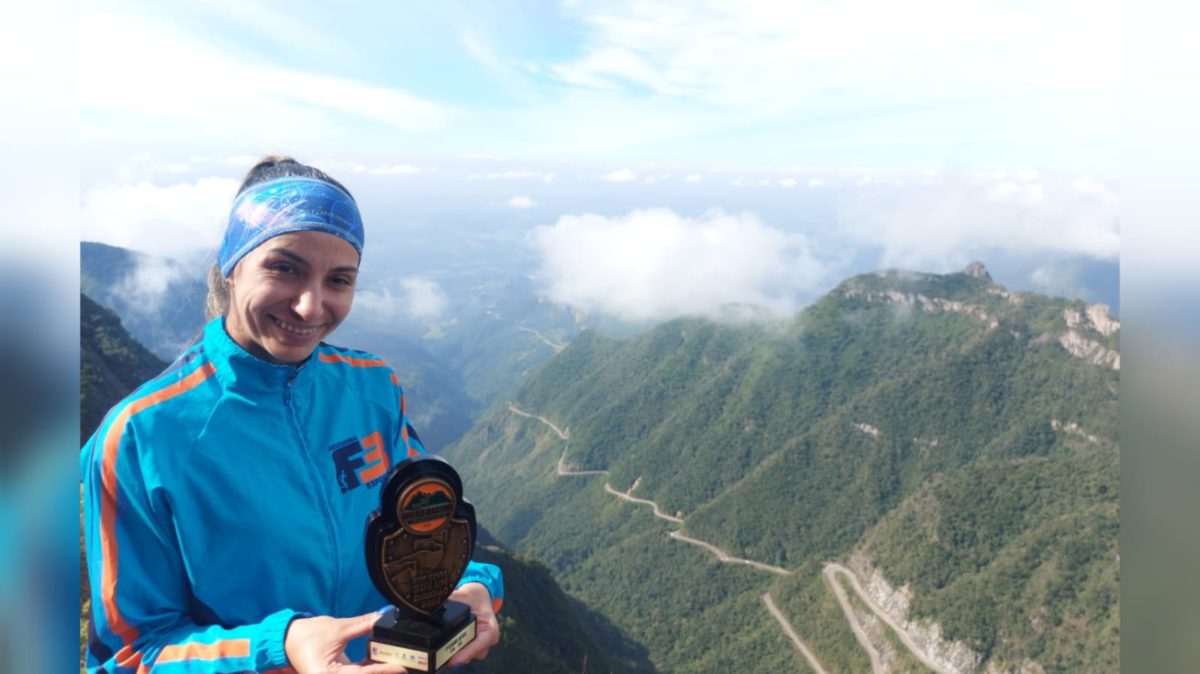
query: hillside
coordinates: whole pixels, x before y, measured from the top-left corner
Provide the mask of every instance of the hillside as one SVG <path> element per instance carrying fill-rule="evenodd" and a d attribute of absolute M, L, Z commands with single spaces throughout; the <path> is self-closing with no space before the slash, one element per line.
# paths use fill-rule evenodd
<path fill-rule="evenodd" d="M 97 427 L 108 409 L 136 387 L 153 377 L 166 368 L 167 364 L 129 335 L 118 316 L 114 312 L 99 305 L 86 295 L 81 294 L 80 322 L 80 389 L 81 445 Z"/>
<path fill-rule="evenodd" d="M 959 642 L 958 670 L 1117 671 L 1117 395 L 1119 383 L 1119 326 L 1101 307 L 1007 290 L 994 284 L 980 264 L 944 275 L 889 271 L 850 278 L 786 325 L 723 325 L 697 319 L 674 321 L 624 343 L 586 332 L 540 370 L 515 396 L 516 409 L 541 416 L 569 434 L 567 443 L 542 424 L 497 404 L 449 454 L 472 483 L 481 520 L 519 553 L 546 562 L 563 586 L 645 644 L 655 665 L 666 671 L 708 671 L 754 660 L 754 671 L 803 667 L 758 599 L 768 591 L 834 670 L 861 667 L 850 626 L 830 627 L 826 618 L 838 612 L 819 576 L 824 563 L 837 559 L 867 578 L 873 572 L 911 596 L 911 619 L 937 621 L 942 639 Z M 666 537 L 674 530 L 740 557 L 785 569 L 785 576 L 716 561 L 712 554 Z M 678 525 L 614 497 L 611 492 L 628 492 L 659 505 Z M 560 476 L 559 460 L 573 471 L 602 471 L 608 474 Z"/>

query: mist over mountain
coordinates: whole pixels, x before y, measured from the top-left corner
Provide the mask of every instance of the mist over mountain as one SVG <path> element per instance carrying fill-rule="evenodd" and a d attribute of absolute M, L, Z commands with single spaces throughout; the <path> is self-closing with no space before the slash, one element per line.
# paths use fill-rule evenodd
<path fill-rule="evenodd" d="M 680 318 L 623 343 L 587 330 L 537 372 L 509 404 L 495 404 L 448 454 L 472 486 L 481 521 L 518 552 L 545 562 L 562 586 L 645 645 L 655 665 L 665 671 L 713 671 L 754 661 L 751 671 L 795 669 L 798 657 L 760 600 L 768 594 L 827 667 L 866 670 L 865 657 L 822 572 L 838 575 L 837 562 L 898 616 L 945 671 L 1117 671 L 1117 596 L 1119 324 L 1103 306 L 1009 291 L 993 282 L 981 264 L 953 275 L 886 271 L 849 278 L 790 322 L 731 325 Z M 907 650 L 879 624 L 866 636 L 902 670 Z M 698 541 L 713 546 L 735 562 L 722 563 Z M 865 603 L 850 606 L 872 621 Z"/>

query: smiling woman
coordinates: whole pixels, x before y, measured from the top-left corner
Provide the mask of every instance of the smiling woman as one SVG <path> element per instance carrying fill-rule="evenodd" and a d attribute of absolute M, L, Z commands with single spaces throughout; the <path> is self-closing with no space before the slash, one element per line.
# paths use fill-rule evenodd
<path fill-rule="evenodd" d="M 346 189 L 324 173 L 285 157 L 268 157 L 251 169 L 235 199 L 210 281 L 209 320 L 200 339 L 165 371 L 113 408 L 83 448 L 84 526 L 93 600 L 87 656 L 88 671 L 156 671 L 160 665 L 178 671 L 328 672 L 384 674 L 404 671 L 399 666 L 364 662 L 366 636 L 386 603 L 370 580 L 363 554 L 364 522 L 379 502 L 379 488 L 390 467 L 426 451 L 408 420 L 399 380 L 383 360 L 323 342 L 351 311 L 364 238 L 358 207 Z M 503 584 L 499 568 L 471 561 L 450 597 L 469 605 L 476 618 L 476 637 L 449 664 L 483 658 L 500 637 L 495 613 L 503 601 Z"/>

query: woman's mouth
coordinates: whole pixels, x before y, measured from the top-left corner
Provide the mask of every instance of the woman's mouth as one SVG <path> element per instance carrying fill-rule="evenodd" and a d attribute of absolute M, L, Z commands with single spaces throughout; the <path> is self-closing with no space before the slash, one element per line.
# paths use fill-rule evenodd
<path fill-rule="evenodd" d="M 303 337 L 308 337 L 314 335 L 319 331 L 320 327 L 304 327 L 291 324 L 283 321 L 271 315 L 272 321 L 283 330 L 291 334 Z"/>

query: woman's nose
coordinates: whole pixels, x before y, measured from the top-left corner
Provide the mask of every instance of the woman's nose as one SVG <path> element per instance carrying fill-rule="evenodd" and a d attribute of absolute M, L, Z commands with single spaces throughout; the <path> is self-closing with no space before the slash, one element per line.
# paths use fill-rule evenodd
<path fill-rule="evenodd" d="M 293 310 L 306 322 L 314 321 L 320 317 L 322 311 L 321 302 L 321 293 L 319 287 L 309 287 L 304 288 L 293 304 Z"/>

